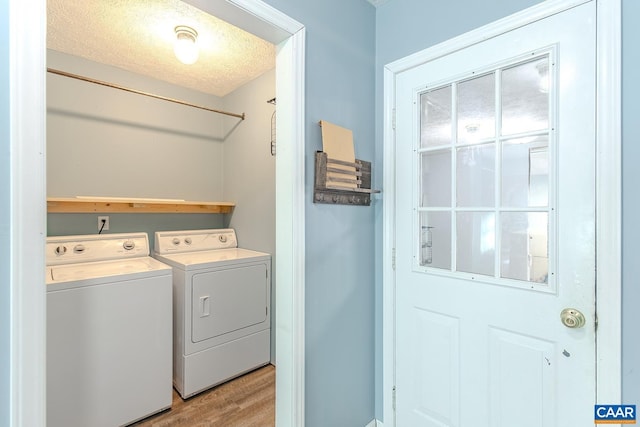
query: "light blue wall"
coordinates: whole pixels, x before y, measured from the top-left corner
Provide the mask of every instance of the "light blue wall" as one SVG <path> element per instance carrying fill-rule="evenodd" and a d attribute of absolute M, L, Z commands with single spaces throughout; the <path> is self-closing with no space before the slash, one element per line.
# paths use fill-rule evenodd
<path fill-rule="evenodd" d="M 266 0 L 272 5 L 301 23 L 306 27 L 306 194 L 306 373 L 306 427 L 362 427 L 374 418 L 374 287 L 374 207 L 318 205 L 312 203 L 312 191 L 315 151 L 322 148 L 319 120 L 326 120 L 353 130 L 356 158 L 372 160 L 374 156 L 374 92 L 375 8 L 363 0 L 328 0 L 322 1 Z"/>
<path fill-rule="evenodd" d="M 640 288 L 638 284 L 640 273 L 640 264 L 638 260 L 640 236 L 640 223 L 637 218 L 640 207 L 638 185 L 640 175 L 637 163 L 640 158 L 640 131 L 637 124 L 639 113 L 637 103 L 640 86 L 638 71 L 640 67 L 640 51 L 637 44 L 640 34 L 637 19 L 640 15 L 640 3 L 636 0 L 622 0 L 622 72 L 623 76 L 622 83 L 622 146 L 623 156 L 622 161 L 623 183 L 623 295 L 622 299 L 623 327 L 623 402 L 631 404 L 640 404 L 640 323 L 638 313 L 640 302 Z"/>
<path fill-rule="evenodd" d="M 636 286 L 640 272 L 640 265 L 637 261 L 637 243 L 640 239 L 640 224 L 637 220 L 637 213 L 640 208 L 637 195 L 637 183 L 640 177 L 635 163 L 640 156 L 640 132 L 635 124 L 637 120 L 635 101 L 640 88 L 637 77 L 637 70 L 640 65 L 640 54 L 635 41 L 640 35 L 636 20 L 640 13 L 640 4 L 635 0 L 623 0 L 623 232 L 623 403 L 635 404 L 640 403 L 640 339 L 637 310 L 640 303 L 640 288 Z M 458 0 L 450 2 L 419 0 L 392 0 L 376 9 L 376 164 L 381 169 L 382 161 L 382 151 L 383 65 L 536 4 L 539 0 L 504 0 L 488 2 L 478 2 L 474 0 Z M 382 361 L 381 322 L 382 292 L 381 267 L 378 261 L 376 274 L 376 416 L 381 418 L 382 410 Z M 377 207 L 376 218 L 376 260 L 381 260 L 381 207 Z"/>
<path fill-rule="evenodd" d="M 153 249 L 155 231 L 196 229 L 223 228 L 223 215 L 211 214 L 180 214 L 160 213 L 146 214 L 136 213 L 132 214 L 122 213 L 109 213 L 110 221 L 110 230 L 102 234 L 137 232 L 146 232 L 149 237 L 150 248 Z M 97 234 L 97 216 L 105 214 L 73 214 L 47 214 L 47 236 Z"/>
<path fill-rule="evenodd" d="M 222 131 L 222 115 L 186 106 L 168 102 L 48 73 L 47 78 L 47 196 L 54 197 L 99 196 L 155 198 L 215 201 L 222 201 L 224 135 Z M 161 81 L 161 76 L 153 78 L 52 50 L 47 50 L 47 66 L 56 69 L 212 108 L 222 108 L 222 98 Z"/>
<path fill-rule="evenodd" d="M 236 118 L 227 118 L 223 120 L 225 135 L 223 165 L 223 199 L 235 201 L 236 206 L 231 214 L 225 216 L 225 226 L 238 229 L 238 244 L 243 247 L 271 253 L 275 252 L 275 173 L 276 157 L 272 156 L 270 149 L 272 116 L 276 108 L 265 101 L 275 98 L 275 69 L 271 69 L 223 98 L 223 105 L 226 110 L 244 112 L 247 118 L 239 123 Z"/>
<path fill-rule="evenodd" d="M 9 407 L 10 385 L 9 381 L 10 355 L 10 243 L 9 237 L 11 201 L 9 183 L 10 172 L 9 151 L 9 92 L 10 88 L 9 81 L 9 0 L 1 0 L 0 5 L 0 95 L 0 146 L 0 426 L 9 426 Z"/>

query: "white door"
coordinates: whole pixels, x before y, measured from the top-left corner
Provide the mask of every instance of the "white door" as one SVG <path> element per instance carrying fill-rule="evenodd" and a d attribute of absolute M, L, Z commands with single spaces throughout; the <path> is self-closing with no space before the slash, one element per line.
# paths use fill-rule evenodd
<path fill-rule="evenodd" d="M 590 2 L 450 53 L 398 74 L 396 81 L 396 209 L 395 213 L 396 257 L 395 283 L 396 289 L 396 423 L 397 427 L 442 426 L 491 427 L 551 427 L 592 425 L 595 390 L 595 2 Z M 560 312 L 571 308 L 563 324 Z M 585 325 L 576 324 L 583 313 Z"/>

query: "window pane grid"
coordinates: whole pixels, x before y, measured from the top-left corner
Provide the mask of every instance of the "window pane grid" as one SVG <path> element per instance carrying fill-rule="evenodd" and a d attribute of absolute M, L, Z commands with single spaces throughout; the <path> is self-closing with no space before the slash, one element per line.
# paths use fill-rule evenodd
<path fill-rule="evenodd" d="M 537 213 L 535 212 L 549 213 L 550 209 L 546 207 L 514 207 L 507 206 L 499 208 L 491 207 L 468 208 L 460 207 L 456 208 L 436 207 L 419 207 L 415 210 L 418 212 L 440 212 L 444 211 L 449 212 L 491 212 L 495 213 L 510 212 L 528 212 Z"/>
<path fill-rule="evenodd" d="M 456 147 L 462 148 L 463 147 L 467 147 L 496 142 L 503 142 L 522 138 L 544 136 L 549 136 L 551 130 L 547 129 L 535 131 L 519 133 L 515 134 L 499 136 L 494 138 L 488 138 L 479 140 L 473 143 L 456 143 Z M 436 145 L 429 147 L 424 147 L 417 149 L 417 153 L 422 153 L 434 151 L 441 151 L 450 147 L 450 143 L 445 145 Z"/>
<path fill-rule="evenodd" d="M 449 217 L 451 230 L 450 242 L 451 252 L 450 259 L 451 271 L 457 271 L 457 258 L 456 254 L 458 253 L 457 240 L 456 236 L 457 236 L 456 213 L 453 207 L 457 206 L 457 200 L 456 189 L 458 185 L 457 180 L 457 157 L 455 154 L 455 147 L 459 139 L 458 128 L 459 112 L 457 106 L 459 83 L 455 82 L 452 85 L 451 97 L 452 113 L 451 129 L 452 127 L 451 154 L 451 177 L 451 201 Z"/>
<path fill-rule="evenodd" d="M 501 94 L 502 88 L 502 70 L 497 70 L 495 74 L 495 99 L 496 121 L 495 123 L 496 147 L 494 185 L 495 196 L 494 197 L 496 210 L 495 215 L 495 242 L 494 271 L 494 278 L 501 277 L 501 265 L 500 261 L 502 257 L 501 246 L 498 242 L 501 242 L 502 237 L 501 217 L 500 212 L 497 208 L 502 206 L 502 178 L 502 158 L 503 160 L 502 150 L 503 146 L 499 138 L 502 133 L 502 98 Z"/>
<path fill-rule="evenodd" d="M 432 268 L 442 268 L 454 272 L 504 279 L 548 284 L 547 274 L 540 274 L 542 266 L 547 269 L 549 245 L 547 241 L 552 227 L 551 187 L 542 198 L 529 196 L 525 206 L 505 198 L 504 180 L 511 178 L 505 174 L 506 145 L 521 144 L 524 139 L 544 138 L 539 142 L 528 143 L 529 155 L 529 192 L 533 191 L 533 163 L 544 165 L 551 164 L 549 148 L 550 143 L 551 105 L 548 95 L 538 95 L 530 90 L 537 100 L 538 115 L 535 122 L 524 120 L 523 128 L 518 127 L 519 102 L 509 101 L 509 127 L 505 133 L 503 120 L 505 116 L 505 97 L 514 95 L 513 87 L 505 91 L 503 79 L 506 71 L 510 84 L 534 69 L 547 69 L 551 59 L 548 53 L 532 59 L 513 64 L 430 90 L 450 94 L 450 141 L 441 138 L 434 142 L 422 141 L 416 150 L 420 167 L 427 164 L 424 160 L 438 153 L 446 153 L 446 160 L 449 164 L 449 176 L 438 180 L 445 188 L 440 191 L 450 191 L 449 202 L 430 203 L 422 196 L 416 209 L 422 234 L 434 235 L 435 226 L 428 224 L 444 221 L 442 215 L 447 217 L 448 232 L 437 231 L 440 241 L 449 232 L 451 257 L 448 263 L 441 260 L 434 263 L 436 256 L 421 256 L 421 266 Z M 547 185 L 551 177 L 550 165 L 536 170 Z M 493 111 L 485 108 L 490 97 Z M 529 253 L 534 245 L 538 255 L 533 256 Z M 513 255 L 514 251 L 525 250 L 525 257 L 521 254 Z M 491 130 L 483 129 L 484 123 L 490 124 Z M 532 258 L 536 258 L 536 268 L 532 267 Z M 423 178 L 421 190 L 428 182 Z M 470 101 L 468 105 L 460 106 L 465 100 Z M 544 99 L 548 106 L 541 103 L 539 99 Z M 547 88 L 550 94 L 555 88 Z M 486 181 L 490 175 L 493 182 Z"/>

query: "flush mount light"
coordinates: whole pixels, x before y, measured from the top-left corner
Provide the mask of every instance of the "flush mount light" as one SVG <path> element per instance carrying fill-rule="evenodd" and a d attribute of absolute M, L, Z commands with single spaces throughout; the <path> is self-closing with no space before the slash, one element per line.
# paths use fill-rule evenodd
<path fill-rule="evenodd" d="M 199 50 L 197 44 L 197 33 L 193 28 L 186 26 L 175 26 L 176 40 L 174 46 L 174 52 L 177 58 L 183 63 L 189 65 L 194 63 L 197 61 L 199 54 Z"/>

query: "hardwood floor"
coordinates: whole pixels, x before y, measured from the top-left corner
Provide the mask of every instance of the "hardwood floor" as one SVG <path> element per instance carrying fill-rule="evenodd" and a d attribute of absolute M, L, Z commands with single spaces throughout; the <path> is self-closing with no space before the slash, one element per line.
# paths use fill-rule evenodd
<path fill-rule="evenodd" d="M 271 364 L 259 369 L 190 398 L 185 401 L 181 399 L 177 392 L 173 390 L 173 400 L 171 409 L 131 425 L 137 427 L 271 427 L 275 425 L 275 367 Z"/>

